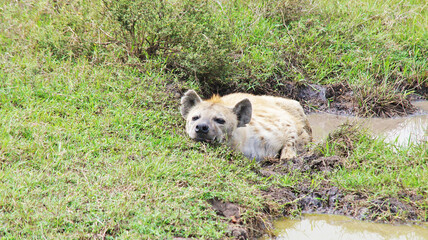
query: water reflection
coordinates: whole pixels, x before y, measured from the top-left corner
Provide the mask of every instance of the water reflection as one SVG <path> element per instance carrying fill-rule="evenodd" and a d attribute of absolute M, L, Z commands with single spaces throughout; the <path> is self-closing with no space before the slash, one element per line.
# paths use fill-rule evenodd
<path fill-rule="evenodd" d="M 347 121 L 356 122 L 368 128 L 376 135 L 384 137 L 387 142 L 395 143 L 398 145 L 407 145 L 411 143 L 425 142 L 428 141 L 428 101 L 423 101 L 419 102 L 415 102 L 414 105 L 422 110 L 420 114 L 405 117 L 393 118 L 360 118 L 348 116 L 342 116 L 323 113 L 309 114 L 308 118 L 312 128 L 314 140 L 317 141 L 324 140 L 330 132 L 336 130 L 339 126 Z"/>
<path fill-rule="evenodd" d="M 289 239 L 304 240 L 308 239 L 313 240 L 321 239 L 324 240 L 363 240 L 367 239 L 372 240 L 428 240 L 428 228 L 420 226 L 401 225 L 397 226 L 388 224 L 371 223 L 352 219 L 345 216 L 317 214 L 306 214 L 300 220 L 286 219 L 276 221 L 274 225 L 277 237 L 273 239 L 284 240 Z M 271 239 L 268 237 L 263 237 L 264 240 Z"/>

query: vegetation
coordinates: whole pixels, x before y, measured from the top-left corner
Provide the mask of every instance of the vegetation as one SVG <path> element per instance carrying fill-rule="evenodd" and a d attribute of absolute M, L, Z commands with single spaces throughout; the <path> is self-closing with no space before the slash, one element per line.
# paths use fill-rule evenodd
<path fill-rule="evenodd" d="M 170 238 L 174 237 L 221 238 L 227 236 L 227 218 L 217 215 L 207 200 L 216 199 L 237 204 L 242 208 L 242 223 L 248 225 L 266 217 L 262 209 L 279 210 L 280 206 L 262 196 L 261 191 L 272 186 L 293 187 L 301 181 L 327 179 L 334 185 L 351 192 L 364 192 L 373 196 L 397 196 L 397 188 L 420 195 L 426 199 L 414 202 L 421 211 L 417 220 L 427 221 L 428 192 L 427 151 L 424 144 L 400 149 L 364 134 L 352 138 L 352 147 L 337 148 L 341 143 L 333 139 L 320 148 L 325 156 L 338 155 L 347 148 L 346 165 L 328 174 L 295 173 L 278 177 L 265 177 L 257 173 L 260 166 L 223 147 L 190 142 L 184 132 L 184 123 L 178 111 L 179 98 L 185 89 L 196 89 L 206 95 L 236 91 L 284 95 L 289 82 L 298 85 L 321 84 L 347 84 L 354 90 L 353 100 L 358 106 L 358 113 L 382 115 L 384 106 L 406 107 L 409 93 L 415 92 L 427 97 L 421 89 L 427 88 L 428 50 L 428 8 L 423 0 L 403 1 L 390 0 L 382 2 L 368 0 L 355 2 L 318 0 L 244 1 L 139 0 L 67 1 L 1 1 L 0 12 L 0 159 L 0 238 Z"/>

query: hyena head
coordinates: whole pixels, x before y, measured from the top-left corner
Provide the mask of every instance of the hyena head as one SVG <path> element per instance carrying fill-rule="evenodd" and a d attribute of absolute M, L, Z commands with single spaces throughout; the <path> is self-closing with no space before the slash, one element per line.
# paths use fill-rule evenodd
<path fill-rule="evenodd" d="M 205 101 L 202 100 L 194 90 L 188 90 L 181 99 L 181 108 L 180 108 L 182 116 L 186 119 L 186 130 L 192 140 L 210 142 L 215 141 L 222 142 L 230 136 L 232 135 L 236 128 L 244 126 L 251 121 L 252 107 L 251 103 L 248 99 L 244 99 L 238 103 L 232 108 L 227 107 L 221 102 L 221 98 L 215 95 L 212 99 Z"/>

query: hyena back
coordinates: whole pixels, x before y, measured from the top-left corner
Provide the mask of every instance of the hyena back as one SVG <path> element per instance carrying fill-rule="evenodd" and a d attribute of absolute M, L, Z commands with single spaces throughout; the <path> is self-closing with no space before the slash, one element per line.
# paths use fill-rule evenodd
<path fill-rule="evenodd" d="M 215 141 L 220 142 L 224 142 L 233 148 L 240 151 L 247 157 L 259 161 L 265 158 L 273 158 L 279 155 L 281 159 L 289 159 L 295 157 L 299 151 L 303 149 L 306 144 L 312 140 L 310 126 L 301 106 L 297 101 L 278 97 L 268 96 L 258 96 L 242 93 L 236 93 L 227 95 L 222 97 L 215 95 L 210 99 L 203 101 L 194 90 L 188 90 L 181 99 L 181 114 L 186 120 L 186 131 L 193 140 L 200 141 L 211 142 Z"/>

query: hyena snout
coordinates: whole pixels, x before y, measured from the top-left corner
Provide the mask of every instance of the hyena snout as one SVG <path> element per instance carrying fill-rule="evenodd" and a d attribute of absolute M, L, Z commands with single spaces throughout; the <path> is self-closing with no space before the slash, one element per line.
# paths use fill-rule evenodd
<path fill-rule="evenodd" d="M 209 128 L 208 124 L 204 123 L 199 123 L 201 124 L 197 124 L 195 128 L 195 132 L 198 134 L 207 134 L 209 132 Z"/>

